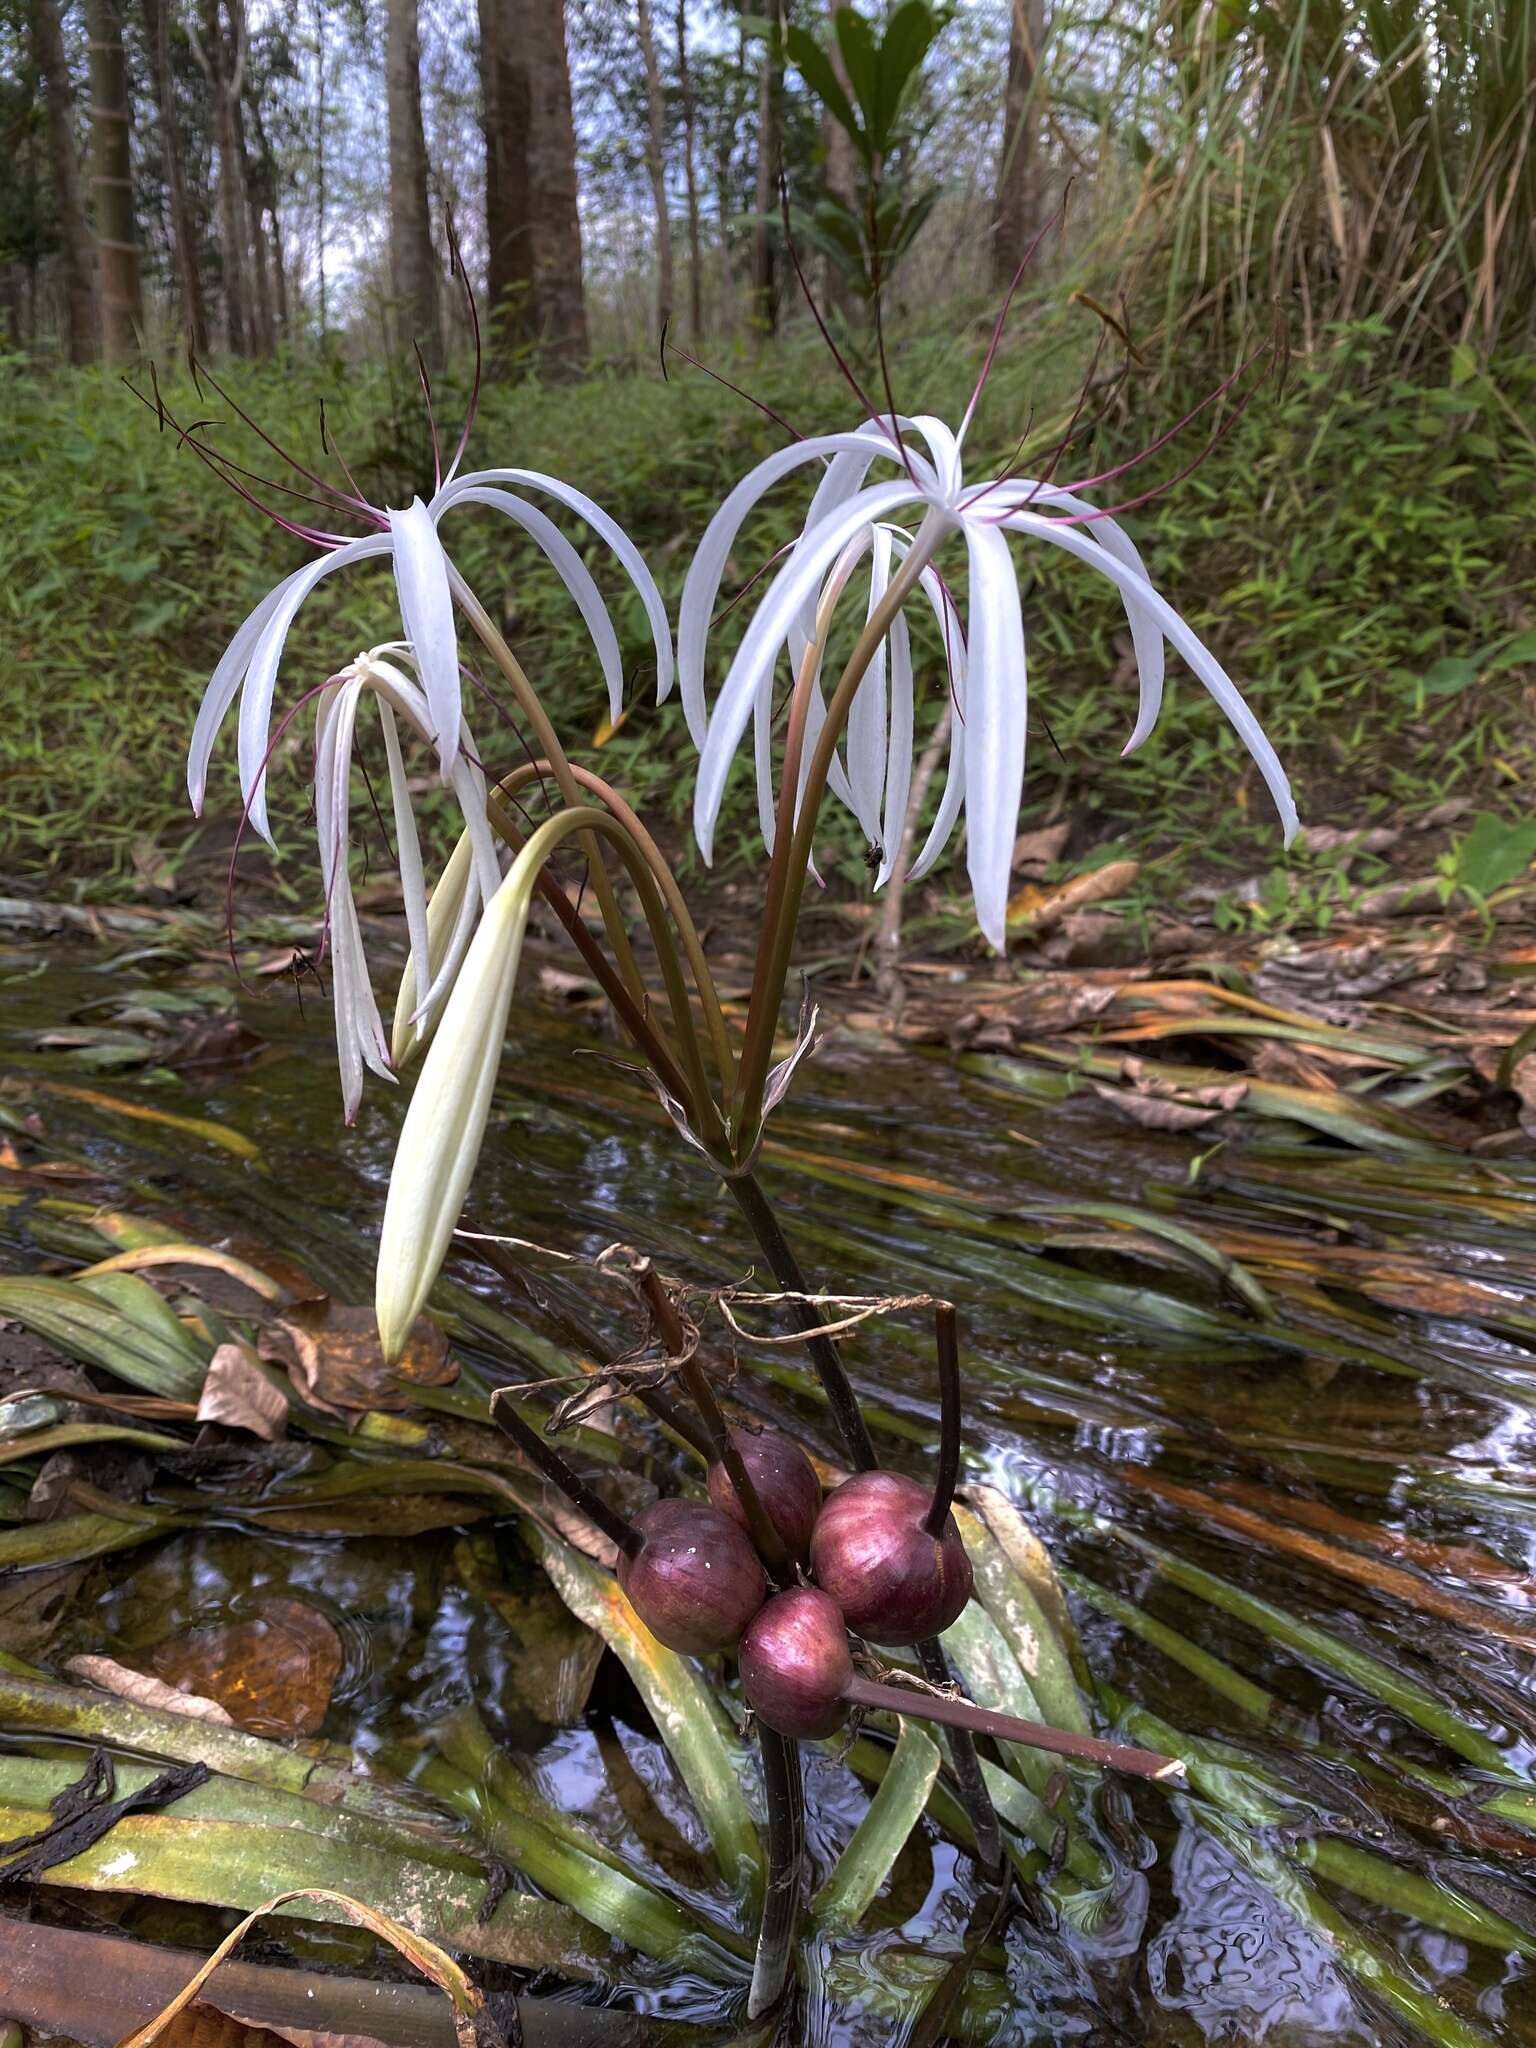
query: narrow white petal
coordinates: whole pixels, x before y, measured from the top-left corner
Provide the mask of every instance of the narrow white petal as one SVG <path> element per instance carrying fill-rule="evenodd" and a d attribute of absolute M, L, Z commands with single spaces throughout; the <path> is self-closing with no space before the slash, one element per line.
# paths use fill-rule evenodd
<path fill-rule="evenodd" d="M 970 568 L 967 715 L 970 728 L 966 758 L 967 862 L 980 930 L 999 952 L 1006 948 L 1006 916 L 1013 848 L 1022 793 L 1027 725 L 1027 686 L 1023 629 L 1016 575 L 1005 534 L 974 520 L 966 525 Z"/>
<path fill-rule="evenodd" d="M 775 845 L 776 797 L 772 752 L 773 686 L 774 674 L 771 669 L 765 676 L 753 706 L 754 762 L 759 825 L 766 851 L 771 855 Z"/>
<path fill-rule="evenodd" d="M 325 576 L 355 561 L 388 554 L 393 546 L 390 537 L 379 533 L 354 541 L 305 565 L 280 586 L 251 657 L 241 696 L 238 747 L 241 787 L 253 827 L 271 842 L 265 794 L 266 764 L 277 670 L 287 633 L 302 602 Z"/>
<path fill-rule="evenodd" d="M 1013 479 L 980 502 L 988 515 L 995 517 L 1009 509 L 1028 510 L 1052 505 L 1075 515 L 1096 514 L 1083 530 L 1146 583 L 1151 581 L 1140 554 L 1120 524 L 1099 514 L 1089 502 L 1055 485 L 1033 483 L 1027 479 Z M 1128 587 L 1122 591 L 1138 674 L 1139 708 L 1133 732 L 1123 751 L 1134 752 L 1154 730 L 1161 708 L 1165 676 L 1164 637 L 1156 616 Z"/>
<path fill-rule="evenodd" d="M 540 472 L 512 468 L 474 472 L 445 486 L 432 501 L 436 518 L 453 503 L 483 486 L 508 483 L 544 491 L 579 515 L 610 548 L 639 595 L 652 631 L 656 661 L 658 701 L 664 700 L 671 687 L 674 664 L 671 626 L 663 599 L 640 552 L 618 524 L 588 496 L 559 479 Z"/>
<path fill-rule="evenodd" d="M 389 510 L 397 588 L 406 636 L 410 641 L 433 720 L 433 736 L 438 749 L 442 774 L 446 780 L 461 743 L 462 698 L 455 624 L 446 557 L 432 514 L 418 497 L 407 510 Z"/>
<path fill-rule="evenodd" d="M 429 899 L 426 914 L 426 979 L 419 976 L 413 952 L 402 973 L 391 1033 L 391 1061 L 398 1070 L 424 1033 L 440 1000 L 439 982 L 459 935 L 460 926 L 467 924 L 462 946 L 467 950 L 469 930 L 473 929 L 478 909 L 471 842 L 467 832 L 460 837 Z"/>
<path fill-rule="evenodd" d="M 418 987 L 426 988 L 430 979 L 426 888 L 418 835 L 395 716 L 387 703 L 380 697 L 379 714 L 384 737 L 392 797 L 398 865 L 412 960 Z"/>
<path fill-rule="evenodd" d="M 947 659 L 950 706 L 949 758 L 944 788 L 927 839 L 908 872 L 908 880 L 920 880 L 932 869 L 948 844 L 963 804 L 965 764 L 967 649 L 953 603 L 935 568 L 925 569 L 920 583 L 934 610 Z"/>
<path fill-rule="evenodd" d="M 240 626 L 217 665 L 200 704 L 189 747 L 188 762 L 188 789 L 194 814 L 202 815 L 208 767 L 217 734 L 249 667 L 250 661 L 264 630 L 293 579 L 287 577 L 262 599 Z"/>
<path fill-rule="evenodd" d="M 874 523 L 914 497 L 910 483 L 904 480 L 866 489 L 800 542 L 777 575 L 749 627 L 723 685 L 702 748 L 695 797 L 695 831 L 706 863 L 711 859 L 714 827 L 734 754 L 749 717 L 765 670 L 771 673 L 790 624 L 842 548 L 861 526 Z"/>
<path fill-rule="evenodd" d="M 542 511 L 503 489 L 457 487 L 453 502 L 482 504 L 504 515 L 525 530 L 549 561 L 573 598 L 591 636 L 607 688 L 611 718 L 617 722 L 623 709 L 624 675 L 620 643 L 610 615 L 596 583 L 573 544 Z"/>
<path fill-rule="evenodd" d="M 1286 845 L 1291 842 L 1299 823 L 1288 779 L 1265 734 L 1227 674 L 1189 626 L 1145 579 L 1074 527 L 1041 515 L 1019 512 L 1005 522 L 1011 530 L 1040 537 L 1090 563 L 1123 591 L 1137 597 L 1227 716 L 1258 767 L 1280 815 Z"/>
<path fill-rule="evenodd" d="M 881 806 L 886 770 L 887 734 L 887 642 L 882 639 L 859 685 L 846 723 L 846 748 L 854 811 L 867 842 L 878 845 L 881 837 Z M 886 594 L 890 578 L 892 539 L 888 530 L 879 527 L 874 533 L 866 622 L 871 617 Z"/>
<path fill-rule="evenodd" d="M 865 433 L 847 433 L 812 437 L 775 452 L 754 467 L 732 490 L 706 527 L 685 579 L 678 620 L 678 671 L 684 710 L 694 745 L 702 750 L 709 716 L 705 691 L 705 663 L 708 634 L 730 550 L 749 511 L 774 484 L 808 462 L 848 452 L 856 462 L 866 462 L 880 453 L 880 444 L 872 448 Z M 845 469 L 834 488 L 841 491 Z M 890 443 L 882 436 L 879 441 L 888 449 Z"/>
<path fill-rule="evenodd" d="M 909 631 L 904 616 L 898 615 L 892 625 L 890 637 L 891 671 L 891 698 L 888 763 L 881 842 L 882 858 L 875 882 L 876 890 L 884 886 L 892 874 L 899 854 L 910 791 L 913 758 L 914 682 Z"/>

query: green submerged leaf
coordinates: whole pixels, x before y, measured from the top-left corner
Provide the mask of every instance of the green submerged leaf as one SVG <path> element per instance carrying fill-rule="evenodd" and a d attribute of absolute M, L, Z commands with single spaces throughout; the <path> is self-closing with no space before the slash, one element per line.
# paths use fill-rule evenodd
<path fill-rule="evenodd" d="M 829 1929 L 854 1927 L 872 1904 L 924 1810 L 938 1774 L 940 1759 L 937 1746 L 916 1722 L 903 1719 L 893 1755 L 871 1803 L 833 1869 L 811 1902 L 811 1915 Z"/>

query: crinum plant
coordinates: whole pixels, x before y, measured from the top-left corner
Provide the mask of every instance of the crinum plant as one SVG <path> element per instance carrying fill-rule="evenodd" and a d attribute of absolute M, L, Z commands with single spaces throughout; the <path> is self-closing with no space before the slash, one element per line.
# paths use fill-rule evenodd
<path fill-rule="evenodd" d="M 1141 695 L 1129 746 L 1141 744 L 1157 720 L 1170 644 L 1227 714 L 1257 763 L 1289 835 L 1296 820 L 1284 772 L 1228 675 L 1155 587 L 1115 512 L 1086 497 L 1130 466 L 1062 483 L 1054 475 L 1071 429 L 1039 476 L 963 474 L 963 446 L 1009 310 L 1005 302 L 971 401 L 957 426 L 874 402 L 838 356 L 863 413 L 845 432 L 795 439 L 739 482 L 705 528 L 681 593 L 676 666 L 687 724 L 700 756 L 694 815 L 699 846 L 710 857 L 734 756 L 750 724 L 769 867 L 750 996 L 739 1032 L 726 1013 L 686 899 L 653 836 L 607 780 L 569 760 L 537 691 L 443 545 L 443 515 L 464 503 L 501 511 L 534 539 L 578 606 L 617 710 L 618 641 L 589 571 L 528 492 L 576 511 L 608 544 L 642 598 L 653 629 L 660 696 L 674 681 L 672 632 L 641 555 L 584 490 L 514 464 L 460 475 L 467 430 L 427 500 L 393 511 L 303 469 L 313 496 L 369 530 L 360 537 L 283 520 L 321 552 L 255 607 L 217 669 L 194 732 L 189 779 L 198 803 L 214 738 L 238 694 L 241 785 L 249 821 L 266 831 L 265 782 L 277 737 L 314 704 L 313 789 L 345 1106 L 354 1113 L 366 1069 L 395 1077 L 420 1057 L 390 1180 L 378 1261 L 376 1312 L 386 1354 L 396 1355 L 428 1299 L 456 1229 L 486 1133 L 530 911 L 542 894 L 601 988 L 678 1132 L 737 1202 L 807 1346 L 851 1471 L 827 1499 L 792 1439 L 766 1443 L 731 1429 L 667 1292 L 651 1273 L 645 1285 L 655 1331 L 697 1415 L 691 1438 L 711 1463 L 709 1503 L 673 1496 L 634 1518 L 621 1514 L 499 1395 L 492 1412 L 524 1452 L 612 1544 L 620 1586 L 653 1635 L 686 1656 L 738 1652 L 744 1690 L 758 1717 L 771 1859 L 751 2004 L 763 2011 L 782 1995 L 793 1952 L 804 1836 L 799 1748 L 866 1706 L 943 1720 L 980 1867 L 1004 1883 L 1000 1833 L 972 1736 L 985 1733 L 1144 1774 L 1172 1771 L 1166 1759 L 1010 1718 L 956 1697 L 940 1635 L 971 1598 L 971 1566 L 949 1510 L 961 1459 L 959 1342 L 953 1307 L 936 1305 L 943 1441 L 931 1485 L 882 1470 L 843 1359 L 755 1170 L 765 1125 L 814 1039 L 805 1020 L 786 1056 L 774 1057 L 817 823 L 830 792 L 881 849 L 876 886 L 892 877 L 910 795 L 917 693 L 909 608 L 922 605 L 938 620 L 953 720 L 948 774 L 918 867 L 937 862 L 964 818 L 969 879 L 982 934 L 1003 947 L 1008 876 L 1026 758 L 1026 635 L 1014 550 L 1021 544 L 1060 550 L 1117 587 L 1129 625 Z M 410 951 L 387 1035 L 372 990 L 350 884 L 351 775 L 356 722 L 370 699 L 382 724 Z M 278 711 L 279 657 L 296 608 L 330 570 L 376 556 L 393 564 L 401 631 Z M 711 624 L 730 551 L 746 515 L 777 482 L 810 471 L 815 487 L 729 663 L 714 659 Z M 459 621 L 494 667 L 527 734 L 525 758 L 493 780 L 471 730 Z M 431 755 L 463 814 L 463 834 L 428 896 L 401 732 Z M 915 1649 L 926 1692 L 894 1692 L 855 1663 L 855 1642 Z M 549 867 L 567 843 L 584 851 L 603 929 L 592 932 Z M 631 884 L 662 987 L 649 990 L 614 884 Z M 826 667 L 833 626 L 846 605 L 862 606 L 852 649 L 834 678 Z M 196 451 L 253 496 L 252 479 L 192 432 Z M 538 792 L 553 808 L 529 822 L 524 802 Z"/>

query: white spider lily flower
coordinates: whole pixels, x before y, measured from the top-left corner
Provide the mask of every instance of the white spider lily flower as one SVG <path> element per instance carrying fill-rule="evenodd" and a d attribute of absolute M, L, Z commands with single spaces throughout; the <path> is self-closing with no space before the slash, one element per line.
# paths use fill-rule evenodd
<path fill-rule="evenodd" d="M 505 485 L 543 493 L 582 518 L 612 550 L 640 597 L 652 631 L 660 697 L 670 689 L 673 672 L 672 639 L 665 606 L 641 555 L 621 529 L 591 498 L 560 480 L 537 471 L 509 468 L 448 477 L 425 505 L 418 497 L 405 510 L 361 508 L 381 530 L 339 544 L 284 579 L 257 605 L 236 632 L 209 682 L 195 724 L 188 757 L 188 786 L 194 812 L 201 814 L 212 745 L 238 693 L 238 759 L 242 794 L 252 826 L 271 844 L 266 797 L 266 777 L 278 668 L 289 631 L 304 600 L 328 574 L 354 563 L 388 556 L 393 565 L 404 640 L 412 644 L 444 781 L 449 781 L 462 743 L 462 688 L 452 601 L 461 586 L 437 531 L 443 515 L 461 504 L 480 504 L 511 518 L 540 548 L 577 605 L 593 641 L 615 720 L 622 710 L 624 679 L 619 638 L 598 587 L 575 547 L 543 511 Z"/>
<path fill-rule="evenodd" d="M 413 1013 L 423 1020 L 440 1000 L 458 962 L 433 956 L 431 920 L 412 803 L 398 728 L 399 718 L 422 740 L 432 740 L 432 714 L 423 683 L 385 655 L 406 652 L 394 646 L 363 653 L 320 692 L 315 735 L 314 809 L 324 890 L 338 1058 L 346 1119 L 352 1122 L 361 1098 L 364 1068 L 392 1080 L 392 1059 L 372 990 L 350 877 L 352 756 L 359 708 L 365 694 L 375 699 L 385 744 L 414 985 L 425 992 Z M 485 778 L 469 752 L 458 753 L 449 777 L 466 820 L 463 898 L 473 914 L 499 890 L 502 874 L 487 820 Z"/>
<path fill-rule="evenodd" d="M 870 421 L 852 432 L 800 441 L 759 463 L 733 490 L 706 529 L 686 581 L 679 621 L 678 666 L 685 714 L 701 756 L 695 802 L 695 833 L 707 862 L 731 765 L 745 729 L 771 695 L 780 653 L 815 635 L 819 597 L 846 548 L 912 511 L 922 520 L 911 546 L 927 561 L 958 534 L 965 542 L 969 577 L 964 696 L 958 709 L 966 731 L 951 761 L 968 824 L 968 871 L 980 928 L 995 948 L 1004 948 L 1011 855 L 1023 785 L 1027 715 L 1025 635 L 1009 536 L 1016 534 L 1060 548 L 1099 571 L 1119 588 L 1132 635 L 1140 688 L 1138 716 L 1126 751 L 1140 744 L 1154 726 L 1162 700 L 1165 640 L 1181 654 L 1238 732 L 1273 795 L 1288 843 L 1298 824 L 1287 777 L 1262 730 L 1221 665 L 1152 585 L 1137 550 L 1119 526 L 1065 487 L 1016 477 L 966 485 L 958 437 L 938 419 L 897 417 L 892 424 Z M 749 510 L 775 482 L 811 461 L 826 463 L 801 534 L 768 587 L 710 709 L 703 676 L 708 630 L 730 548 Z M 887 670 L 873 663 L 859 687 L 875 700 L 849 727 L 850 764 L 874 761 L 868 734 L 890 714 L 881 708 Z M 857 801 L 850 772 L 843 800 L 871 819 L 873 781 L 862 764 Z M 898 479 L 870 484 L 865 481 L 877 461 L 898 465 Z M 893 731 L 892 753 L 906 743 Z"/>

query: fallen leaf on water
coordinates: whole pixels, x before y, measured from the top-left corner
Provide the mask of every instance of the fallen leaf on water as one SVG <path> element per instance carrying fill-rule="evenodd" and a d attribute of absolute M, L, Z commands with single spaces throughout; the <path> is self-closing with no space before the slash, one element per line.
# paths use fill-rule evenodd
<path fill-rule="evenodd" d="M 352 1425 L 370 1409 L 397 1413 L 410 1405 L 409 1391 L 396 1383 L 400 1378 L 424 1386 L 448 1385 L 459 1375 L 440 1328 L 426 1315 L 418 1318 L 395 1365 L 385 1363 L 373 1307 L 343 1304 L 324 1298 L 297 1303 L 262 1331 L 257 1345 L 260 1357 L 285 1367 L 305 1400 L 314 1407 Z"/>
<path fill-rule="evenodd" d="M 147 1653 L 155 1677 L 184 1692 L 199 1694 L 216 1703 L 221 1715 L 251 1733 L 274 1737 L 314 1734 L 322 1726 L 342 1663 L 341 1642 L 334 1627 L 321 1612 L 296 1600 L 277 1598 L 263 1601 L 250 1616 L 225 1625 L 188 1631 L 163 1640 Z"/>
<path fill-rule="evenodd" d="M 1092 1091 L 1131 1120 L 1147 1129 L 1175 1132 L 1198 1129 L 1241 1106 L 1249 1084 L 1241 1080 L 1228 1084 L 1180 1087 L 1160 1077 L 1137 1061 L 1127 1060 L 1123 1069 L 1129 1088 L 1090 1079 Z"/>
<path fill-rule="evenodd" d="M 270 1443 L 284 1435 L 288 1417 L 288 1402 L 280 1388 L 272 1384 L 244 1345 L 232 1342 L 220 1345 L 213 1354 L 196 1410 L 196 1420 L 245 1430 Z"/>
<path fill-rule="evenodd" d="M 0 1583 L 0 1649 L 13 1655 L 30 1656 L 46 1647 L 71 1606 L 89 1567 L 81 1564 L 66 1564 L 45 1569 L 10 1573 Z"/>
<path fill-rule="evenodd" d="M 468 1526 L 494 1512 L 487 1503 L 453 1496 L 438 1495 L 410 1497 L 377 1496 L 311 1504 L 247 1509 L 244 1517 L 266 1530 L 302 1535 L 382 1536 L 405 1538 L 445 1528 Z"/>
<path fill-rule="evenodd" d="M 216 1700 L 182 1691 L 154 1676 L 128 1668 L 105 1656 L 81 1655 L 68 1660 L 65 1668 L 70 1674 L 113 1694 L 139 1704 L 220 1725 L 234 1725 L 231 1715 Z"/>

